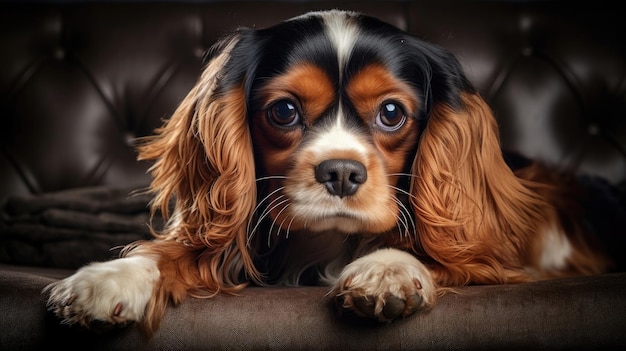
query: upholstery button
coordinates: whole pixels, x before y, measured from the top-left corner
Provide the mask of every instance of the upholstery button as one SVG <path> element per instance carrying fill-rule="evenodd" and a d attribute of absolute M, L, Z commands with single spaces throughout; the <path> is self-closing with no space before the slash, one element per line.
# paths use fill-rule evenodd
<path fill-rule="evenodd" d="M 132 146 L 134 145 L 136 141 L 136 137 L 135 134 L 129 131 L 127 132 L 126 132 L 124 136 L 125 142 L 127 145 Z"/>
<path fill-rule="evenodd" d="M 588 125 L 587 130 L 588 134 L 594 136 L 596 136 L 600 134 L 600 129 L 598 125 L 594 123 L 592 123 Z"/>
<path fill-rule="evenodd" d="M 55 49 L 53 54 L 56 59 L 58 60 L 62 60 L 65 58 L 66 54 L 65 50 L 64 49 L 59 47 Z"/>
<path fill-rule="evenodd" d="M 200 58 L 204 57 L 205 52 L 204 48 L 200 47 L 196 47 L 198 48 L 195 48 L 194 53 L 196 57 Z"/>
<path fill-rule="evenodd" d="M 526 47 L 522 49 L 522 55 L 528 57 L 532 55 L 534 50 L 533 49 L 532 47 Z"/>

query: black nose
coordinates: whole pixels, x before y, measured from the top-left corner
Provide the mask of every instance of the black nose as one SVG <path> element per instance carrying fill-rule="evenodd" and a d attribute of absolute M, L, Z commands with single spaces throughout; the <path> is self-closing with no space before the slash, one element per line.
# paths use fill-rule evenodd
<path fill-rule="evenodd" d="M 349 196 L 355 194 L 361 184 L 365 182 L 367 178 L 367 172 L 365 166 L 361 163 L 353 160 L 341 159 L 332 159 L 321 162 L 315 169 L 315 177 L 318 182 L 324 185 L 330 194 L 342 197 Z"/>

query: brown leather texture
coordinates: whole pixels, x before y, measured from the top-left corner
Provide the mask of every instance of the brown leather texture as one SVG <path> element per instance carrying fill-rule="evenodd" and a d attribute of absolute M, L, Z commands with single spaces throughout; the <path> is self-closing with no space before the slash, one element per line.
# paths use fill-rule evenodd
<path fill-rule="evenodd" d="M 0 111 L 2 118 L 0 137 L 0 199 L 10 195 L 37 194 L 79 187 L 109 185 L 122 187 L 147 184 L 146 165 L 135 161 L 134 138 L 151 134 L 173 111 L 199 76 L 204 52 L 221 35 L 239 26 L 264 27 L 310 10 L 337 8 L 356 10 L 377 16 L 422 38 L 449 48 L 458 56 L 469 77 L 493 108 L 501 128 L 502 143 L 504 147 L 544 161 L 559 168 L 602 177 L 617 185 L 626 180 L 626 42 L 623 38 L 624 24 L 616 5 L 608 2 L 526 1 L 417 1 L 349 1 L 329 2 L 309 1 L 241 2 L 57 2 L 49 3 L 13 2 L 0 4 Z"/>

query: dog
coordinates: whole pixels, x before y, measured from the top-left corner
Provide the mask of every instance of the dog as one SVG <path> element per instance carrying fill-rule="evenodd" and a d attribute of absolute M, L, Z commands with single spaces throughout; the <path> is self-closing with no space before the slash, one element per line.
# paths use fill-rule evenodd
<path fill-rule="evenodd" d="M 508 164 L 499 142 L 498 127 L 491 110 L 466 77 L 457 59 L 449 52 L 370 16 L 348 11 L 313 11 L 264 29 L 240 28 L 225 36 L 207 52 L 206 64 L 198 81 L 167 122 L 138 145 L 139 159 L 152 161 L 152 212 L 161 214 L 168 222 L 152 239 L 127 245 L 118 259 L 86 265 L 72 275 L 45 287 L 48 308 L 66 323 L 88 326 L 101 322 L 119 325 L 137 321 L 147 331 L 155 331 L 169 302 L 178 304 L 188 296 L 209 297 L 219 293 L 235 293 L 249 284 L 268 285 L 326 284 L 339 310 L 365 320 L 389 322 L 430 308 L 446 290 L 470 284 L 507 284 L 605 272 L 611 262 L 595 243 L 583 221 L 573 178 L 527 159 L 517 168 Z"/>

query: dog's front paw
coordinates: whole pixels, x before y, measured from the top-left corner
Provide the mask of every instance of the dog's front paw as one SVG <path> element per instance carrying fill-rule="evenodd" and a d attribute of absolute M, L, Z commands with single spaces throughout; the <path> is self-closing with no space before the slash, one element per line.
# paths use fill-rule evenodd
<path fill-rule="evenodd" d="M 140 321 L 151 298 L 160 275 L 156 262 L 151 258 L 140 256 L 135 256 L 99 263 L 93 263 L 80 269 L 76 273 L 69 277 L 44 287 L 43 293 L 49 295 L 47 305 L 49 310 L 62 320 L 63 324 L 79 324 L 85 327 L 89 327 L 95 324 L 124 324 L 134 321 Z"/>
<path fill-rule="evenodd" d="M 340 312 L 349 311 L 360 317 L 375 319 L 381 322 L 388 322 L 400 317 L 408 316 L 418 310 L 430 307 L 434 302 L 436 295 L 436 289 L 431 274 L 423 264 L 413 256 L 405 252 L 394 249 L 382 249 L 362 257 L 346 266 L 331 292 L 334 296 Z"/>

